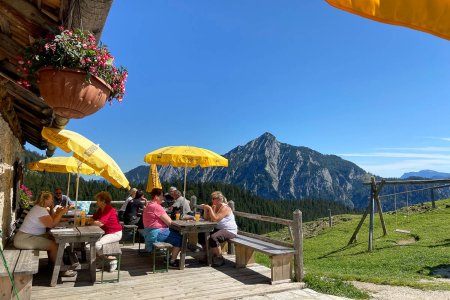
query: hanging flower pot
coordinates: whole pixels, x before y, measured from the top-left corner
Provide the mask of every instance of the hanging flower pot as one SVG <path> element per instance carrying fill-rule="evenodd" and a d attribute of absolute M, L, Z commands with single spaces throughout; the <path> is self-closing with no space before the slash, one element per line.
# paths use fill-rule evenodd
<path fill-rule="evenodd" d="M 104 106 L 111 93 L 111 87 L 101 79 L 95 76 L 90 76 L 90 82 L 86 80 L 87 73 L 83 71 L 72 69 L 65 69 L 59 70 L 51 68 L 44 68 L 38 71 L 39 77 L 39 86 L 42 97 L 46 103 L 53 108 L 54 112 L 62 117 L 70 119 L 74 118 L 77 119 L 90 115 L 96 112 Z"/>
<path fill-rule="evenodd" d="M 84 32 L 79 29 L 70 30 L 59 27 L 54 34 L 50 33 L 45 37 L 36 39 L 32 45 L 24 50 L 23 55 L 18 57 L 19 71 L 24 77 L 16 82 L 26 87 L 30 87 L 32 83 L 38 83 L 41 95 L 45 101 L 54 109 L 55 113 L 65 118 L 80 118 L 94 113 L 104 106 L 105 102 L 114 99 L 122 101 L 125 91 L 125 82 L 129 73 L 122 67 L 116 68 L 113 64 L 114 58 L 103 44 L 98 45 L 93 34 Z"/>

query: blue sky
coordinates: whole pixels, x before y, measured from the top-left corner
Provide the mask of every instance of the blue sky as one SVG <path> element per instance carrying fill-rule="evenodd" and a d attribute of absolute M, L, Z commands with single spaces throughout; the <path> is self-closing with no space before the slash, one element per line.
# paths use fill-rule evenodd
<path fill-rule="evenodd" d="M 432 35 L 406 28 L 379 23 L 335 9 L 322 1 L 270 1 L 260 0 L 220 1 L 114 1 L 101 38 L 116 58 L 116 64 L 125 66 L 129 72 L 126 95 L 122 103 L 107 104 L 100 112 L 80 120 L 71 120 L 66 128 L 80 133 L 99 144 L 126 171 L 143 164 L 144 154 L 161 147 L 171 145 L 192 145 L 209 149 L 222 154 L 267 132 L 274 134 L 280 142 L 311 148 L 325 154 L 336 154 L 357 164 L 365 170 L 384 177 L 399 177 L 405 172 L 429 169 L 450 173 L 450 42 Z"/>

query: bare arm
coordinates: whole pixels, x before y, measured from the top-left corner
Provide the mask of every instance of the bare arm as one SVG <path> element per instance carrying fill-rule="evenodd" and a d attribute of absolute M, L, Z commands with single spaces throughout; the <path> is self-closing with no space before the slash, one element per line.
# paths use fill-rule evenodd
<path fill-rule="evenodd" d="M 172 222 L 171 218 L 166 214 L 168 213 L 164 213 L 164 214 L 160 216 L 160 219 L 168 226 L 170 226 Z"/>
<path fill-rule="evenodd" d="M 56 212 L 51 215 L 44 216 L 39 218 L 40 221 L 48 228 L 52 228 L 56 226 L 60 221 L 62 216 L 68 211 L 68 208 L 58 208 Z"/>
<path fill-rule="evenodd" d="M 207 216 L 208 214 L 208 220 L 215 222 L 217 222 L 221 220 L 227 216 L 231 213 L 231 209 L 230 207 L 226 205 L 222 206 L 220 210 L 216 213 L 214 213 L 214 209 L 208 205 L 205 205 L 205 212 L 208 211 Z"/>

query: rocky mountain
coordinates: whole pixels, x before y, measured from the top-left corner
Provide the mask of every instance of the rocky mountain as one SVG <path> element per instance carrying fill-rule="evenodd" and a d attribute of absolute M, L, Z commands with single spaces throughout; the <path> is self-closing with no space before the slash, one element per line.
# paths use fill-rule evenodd
<path fill-rule="evenodd" d="M 436 180 L 443 179 L 450 179 L 450 173 L 444 173 L 431 170 L 420 170 L 422 171 L 414 172 L 408 172 L 403 174 L 400 178 L 403 179 L 407 179 L 412 177 L 419 178 Z"/>
<path fill-rule="evenodd" d="M 340 202 L 350 207 L 366 207 L 369 188 L 361 183 L 369 180 L 370 175 L 355 164 L 334 155 L 325 155 L 306 147 L 294 146 L 280 142 L 269 132 L 264 134 L 242 146 L 238 146 L 224 155 L 229 161 L 229 168 L 196 168 L 188 170 L 188 180 L 198 182 L 221 182 L 236 185 L 267 199 L 303 199 L 308 198 L 323 199 Z M 174 181 L 183 179 L 184 169 L 170 167 L 159 167 L 161 181 Z M 140 166 L 126 173 L 129 180 L 133 182 L 146 182 L 149 166 Z"/>

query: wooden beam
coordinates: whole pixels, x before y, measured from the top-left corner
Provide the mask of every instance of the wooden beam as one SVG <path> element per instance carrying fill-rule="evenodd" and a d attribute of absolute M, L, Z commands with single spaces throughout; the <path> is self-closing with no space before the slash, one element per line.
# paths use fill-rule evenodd
<path fill-rule="evenodd" d="M 290 226 L 292 225 L 292 220 L 288 220 L 274 217 L 247 213 L 244 212 L 234 211 L 234 213 L 236 216 L 243 217 L 250 219 L 256 220 L 269 222 Z"/>

